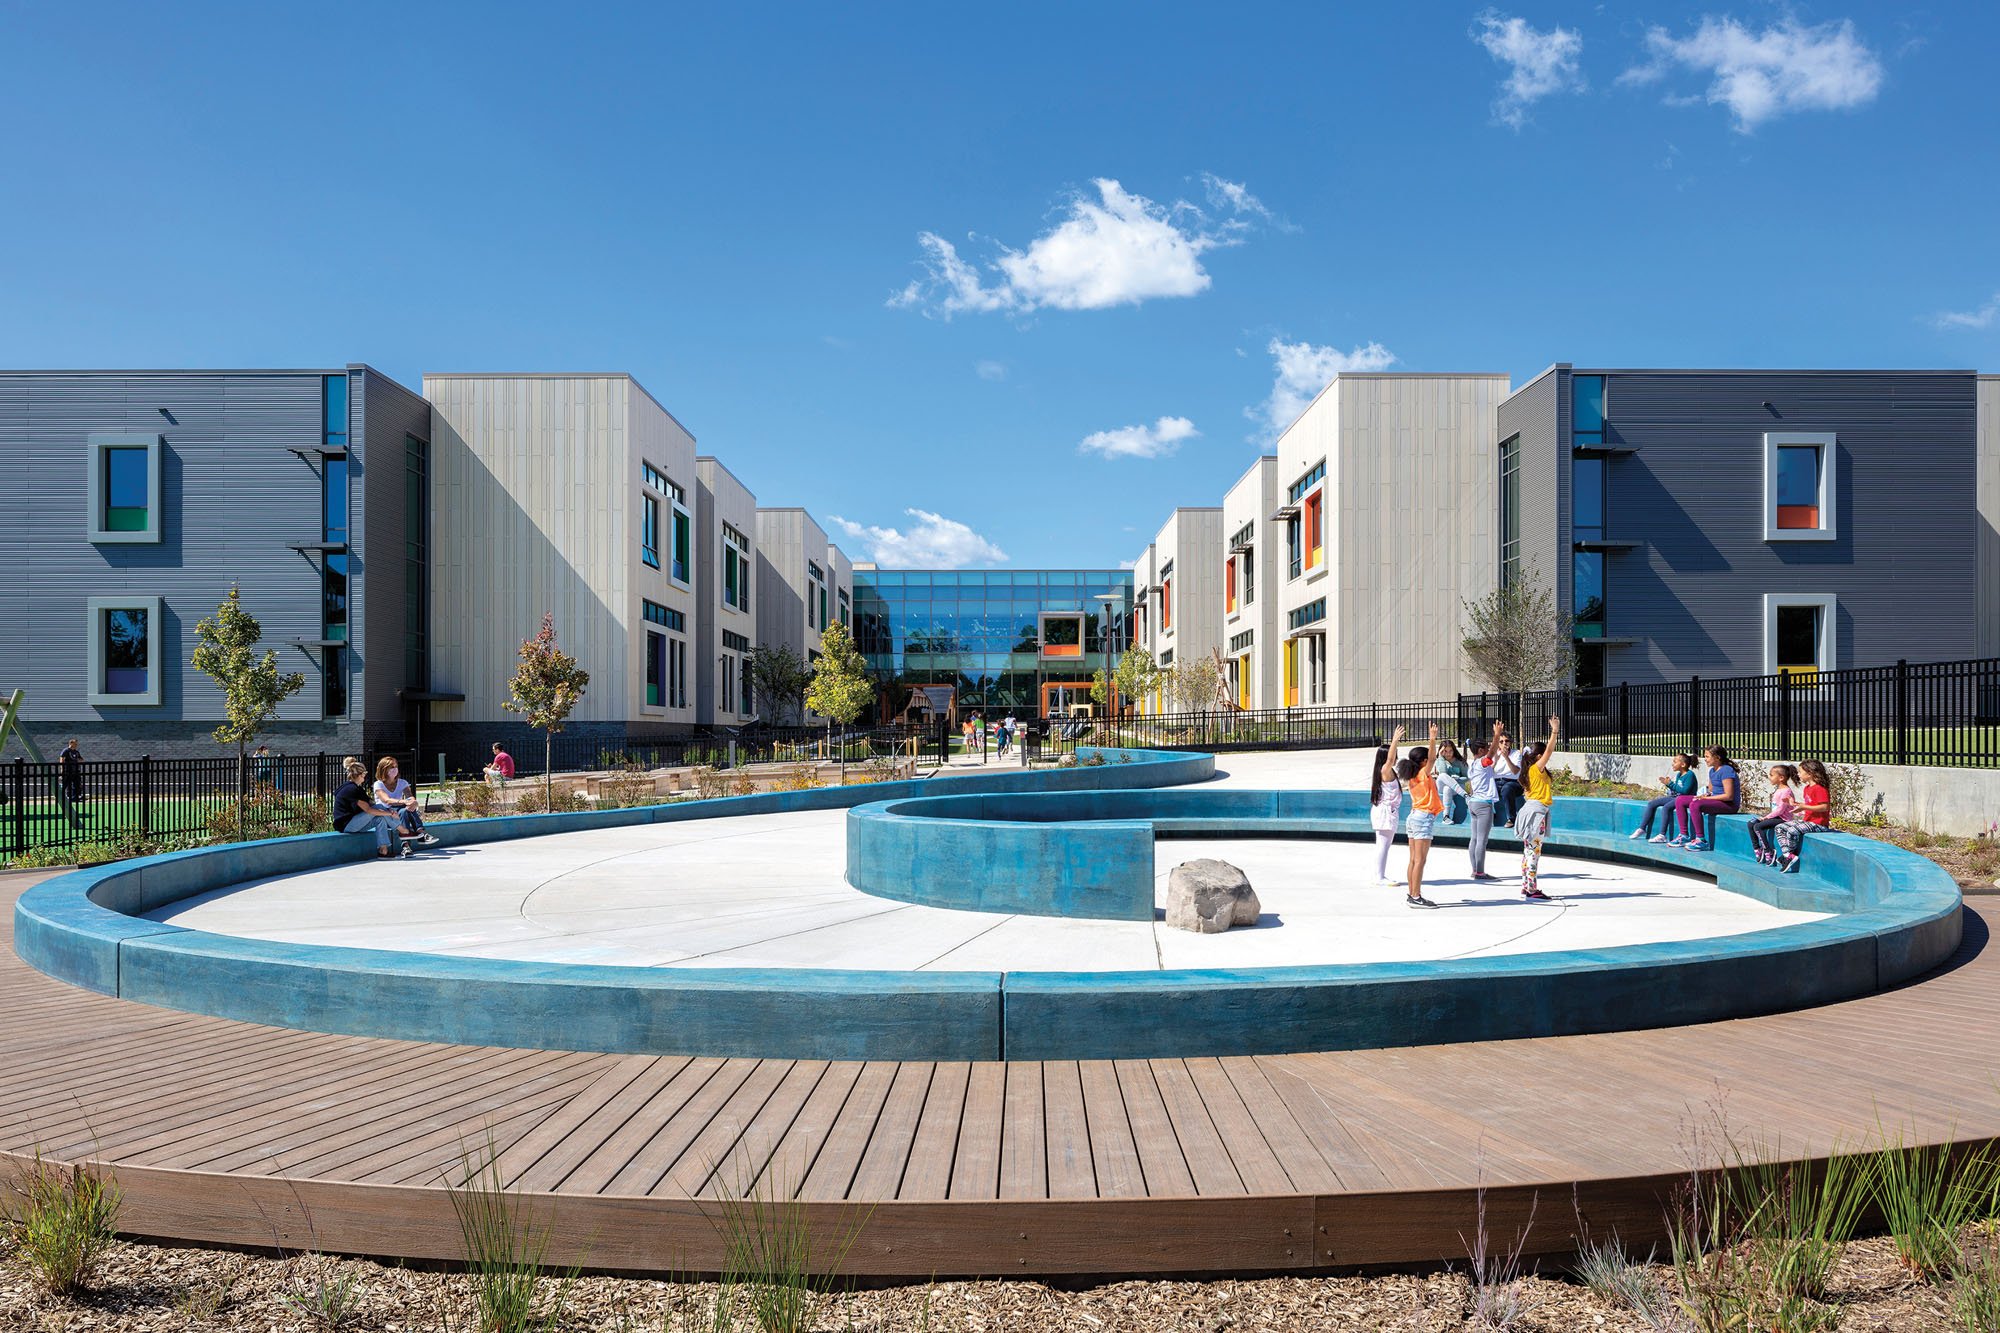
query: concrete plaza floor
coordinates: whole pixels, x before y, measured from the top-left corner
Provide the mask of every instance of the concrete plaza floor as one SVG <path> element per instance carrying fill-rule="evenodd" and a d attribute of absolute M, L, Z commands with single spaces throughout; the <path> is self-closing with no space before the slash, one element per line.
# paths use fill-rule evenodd
<path fill-rule="evenodd" d="M 1739 934 L 1818 918 L 1772 908 L 1689 875 L 1555 857 L 1544 858 L 1542 884 L 1559 902 L 1538 905 L 1519 898 L 1516 855 L 1498 852 L 1486 867 L 1500 882 L 1472 882 L 1463 848 L 1437 847 L 1424 886 L 1440 911 L 1407 909 L 1402 889 L 1375 885 L 1372 847 L 1352 842 L 1246 839 L 1161 840 L 1155 853 L 1161 903 L 1172 866 L 1198 856 L 1218 856 L 1244 868 L 1259 895 L 1264 916 L 1257 926 L 1201 937 L 1154 923 L 1069 920 L 936 909 L 875 898 L 845 884 L 844 812 L 809 812 L 642 826 L 468 847 L 395 862 L 374 861 L 238 885 L 164 908 L 153 918 L 214 933 L 291 942 L 548 962 L 689 967 L 772 967 L 1027 971 L 1138 970 L 1426 960 L 1602 947 Z M 1357 787 L 1366 783 L 1367 751 L 1222 755 L 1218 784 L 1254 788 Z M 1390 876 L 1401 879 L 1408 857 L 1400 840 L 1390 859 Z"/>

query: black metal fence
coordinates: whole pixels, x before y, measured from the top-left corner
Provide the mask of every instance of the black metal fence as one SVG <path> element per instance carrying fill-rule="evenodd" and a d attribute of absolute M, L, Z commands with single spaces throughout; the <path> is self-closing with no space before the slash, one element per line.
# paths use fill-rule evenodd
<path fill-rule="evenodd" d="M 147 845 L 236 835 L 241 799 L 241 836 L 269 837 L 324 829 L 332 796 L 344 780 L 341 754 L 249 756 L 240 768 L 235 755 L 81 762 L 65 774 L 62 764 L 17 760 L 0 767 L 0 864 L 40 848 L 99 847 L 107 854 Z M 614 745 L 557 735 L 546 756 L 554 773 L 594 772 L 633 766 L 650 769 L 706 765 L 724 769 L 774 762 L 810 763 L 845 758 L 851 763 L 882 759 L 912 759 L 921 767 L 943 765 L 950 757 L 950 733 L 943 725 L 847 729 L 826 726 L 773 728 L 655 743 Z M 437 755 L 379 749 L 360 756 L 373 776 L 379 759 L 393 757 L 414 787 L 435 783 L 441 773 Z M 539 776 L 544 772 L 545 748 L 536 744 L 512 755 L 517 777 Z M 446 769 L 446 778 L 469 781 L 480 775 Z"/>
<path fill-rule="evenodd" d="M 1147 715 L 1110 720 L 1049 719 L 1049 743 L 1064 751 L 1081 744 L 1212 750 L 1359 747 L 1375 744 L 1400 723 L 1419 740 L 1433 721 L 1447 738 L 1470 738 L 1488 733 L 1494 720 L 1504 721 L 1518 740 L 1542 734 L 1551 715 L 1562 718 L 1567 749 L 1656 756 L 1720 745 L 1743 759 L 1762 762 L 1814 757 L 1826 762 L 1983 768 L 2000 766 L 2000 658 L 1824 671 L 1808 676 L 1785 674 L 1534 692 L 1466 694 L 1452 701 Z"/>

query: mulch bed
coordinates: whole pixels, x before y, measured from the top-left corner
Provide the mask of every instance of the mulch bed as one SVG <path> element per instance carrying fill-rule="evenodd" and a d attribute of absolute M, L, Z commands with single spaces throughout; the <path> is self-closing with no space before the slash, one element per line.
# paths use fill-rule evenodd
<path fill-rule="evenodd" d="M 1295 1330 L 1391 1330 L 1424 1333 L 1485 1327 L 1473 1316 L 1473 1292 L 1461 1271 L 1433 1274 L 1208 1281 L 1127 1281 L 1071 1289 L 1024 1281 L 943 1282 L 838 1294 L 814 1322 L 828 1333 L 1041 1333 L 1087 1329 L 1095 1333 L 1290 1333 Z M 313 1256 L 275 1257 L 122 1243 L 113 1246 L 91 1291 L 68 1301 L 41 1294 L 17 1258 L 0 1264 L 0 1329 L 79 1333 L 178 1333 L 182 1330 L 326 1330 L 329 1326 L 294 1303 L 323 1282 L 352 1282 L 352 1312 L 338 1328 L 374 1333 L 475 1329 L 464 1276 Z M 1944 1333 L 1954 1329 L 1947 1290 L 1910 1280 L 1883 1238 L 1852 1243 L 1834 1272 L 1827 1303 L 1840 1329 L 1887 1333 Z M 628 1333 L 713 1333 L 714 1285 L 587 1276 L 564 1286 L 561 1329 Z M 1509 1327 L 1532 1333 L 1643 1333 L 1649 1326 L 1634 1313 L 1561 1276 L 1530 1276 L 1519 1285 L 1520 1314 Z M 746 1311 L 735 1327 L 755 1330 Z"/>

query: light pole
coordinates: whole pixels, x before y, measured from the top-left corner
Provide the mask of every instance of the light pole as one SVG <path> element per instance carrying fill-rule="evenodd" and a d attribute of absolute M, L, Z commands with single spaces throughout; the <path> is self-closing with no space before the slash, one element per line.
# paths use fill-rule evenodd
<path fill-rule="evenodd" d="M 1096 594 L 1093 599 L 1099 602 L 1103 609 L 1101 615 L 1101 640 L 1105 657 L 1105 670 L 1107 679 L 1106 708 L 1114 722 L 1119 710 L 1114 676 L 1118 643 L 1117 618 L 1113 613 L 1113 603 L 1123 603 L 1124 595 L 1119 593 Z"/>

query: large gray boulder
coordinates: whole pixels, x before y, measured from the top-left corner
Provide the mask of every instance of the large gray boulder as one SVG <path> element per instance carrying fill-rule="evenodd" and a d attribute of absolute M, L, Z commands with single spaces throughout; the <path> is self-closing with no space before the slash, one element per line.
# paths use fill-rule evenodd
<path fill-rule="evenodd" d="M 1219 859 L 1203 858 L 1179 864 L 1170 873 L 1165 921 L 1170 927 L 1201 933 L 1220 933 L 1235 925 L 1254 925 L 1260 917 L 1260 903 L 1245 874 L 1238 868 Z"/>

